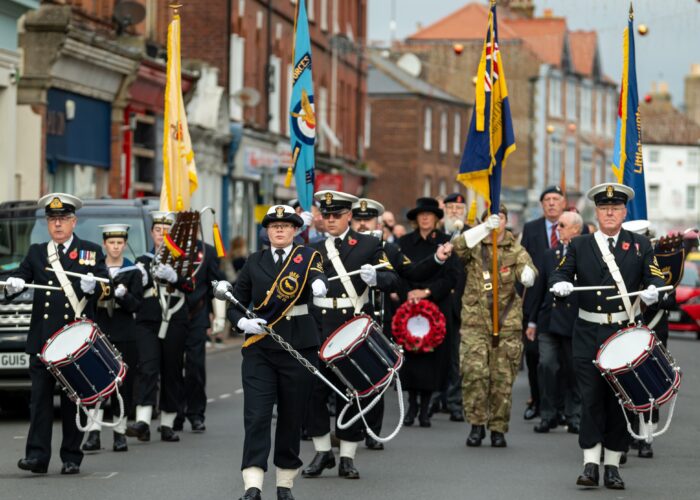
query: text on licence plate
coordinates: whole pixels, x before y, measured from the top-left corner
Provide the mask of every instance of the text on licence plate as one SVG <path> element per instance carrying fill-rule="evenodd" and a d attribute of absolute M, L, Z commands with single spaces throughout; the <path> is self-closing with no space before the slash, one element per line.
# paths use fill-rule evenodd
<path fill-rule="evenodd" d="M 29 368 L 29 355 L 25 353 L 18 352 L 8 353 L 0 353 L 0 369 L 10 369 Z"/>

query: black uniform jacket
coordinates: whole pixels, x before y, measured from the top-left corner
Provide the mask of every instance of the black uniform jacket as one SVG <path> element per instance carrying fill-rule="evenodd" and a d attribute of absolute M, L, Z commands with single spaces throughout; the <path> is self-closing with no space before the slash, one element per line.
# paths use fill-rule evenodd
<path fill-rule="evenodd" d="M 197 258 L 194 265 L 198 266 L 203 258 L 203 263 L 194 276 L 194 290 L 186 295 L 189 308 L 190 320 L 190 325 L 194 326 L 207 328 L 210 324 L 209 315 L 212 311 L 213 289 L 211 284 L 212 280 L 221 281 L 226 279 L 223 273 L 219 268 L 219 259 L 213 246 L 208 244 L 204 244 L 204 249 L 201 241 L 197 241 Z"/>
<path fill-rule="evenodd" d="M 268 248 L 254 253 L 249 256 L 237 279 L 233 294 L 239 302 L 250 310 L 264 301 L 278 275 L 272 251 Z M 273 330 L 296 349 L 301 349 L 319 346 L 320 339 L 317 322 L 311 314 L 295 316 L 286 316 L 274 325 Z M 316 253 L 312 261 L 305 286 L 300 291 L 294 306 L 309 305 L 312 297 L 312 289 L 311 285 L 315 280 L 320 279 L 328 285 L 323 269 L 323 262 L 320 254 Z M 229 306 L 227 312 L 227 317 L 235 327 L 241 318 L 245 317 L 244 313 L 235 307 Z M 273 339 L 266 337 L 252 345 L 265 348 L 276 349 L 282 349 Z"/>
<path fill-rule="evenodd" d="M 559 244 L 555 249 L 546 249 L 543 259 L 543 264 L 534 287 L 527 293 L 532 293 L 535 298 L 537 333 L 548 333 L 572 337 L 574 324 L 578 314 L 578 294 L 574 293 L 564 298 L 556 298 L 549 290 L 549 278 L 563 257 L 563 245 Z"/>
<path fill-rule="evenodd" d="M 347 272 L 358 270 L 364 264 L 375 265 L 389 261 L 379 239 L 368 235 L 363 235 L 350 229 L 343 240 L 340 247 L 340 258 Z M 355 311 L 351 308 L 341 309 L 314 308 L 314 313 L 321 324 L 322 341 L 335 331 L 339 326 L 353 317 Z M 390 292 L 396 289 L 398 282 L 398 277 L 392 268 L 377 269 L 377 287 L 384 292 Z M 338 274 L 328 258 L 324 239 L 311 245 L 322 254 L 326 276 L 330 278 Z M 347 294 L 341 280 L 335 280 L 330 282 L 327 298 L 347 298 Z M 352 283 L 358 296 L 362 296 L 367 286 L 358 274 L 351 277 Z M 374 315 L 368 303 L 362 311 L 368 314 Z"/>
<path fill-rule="evenodd" d="M 33 298 L 32 313 L 25 351 L 29 354 L 36 354 L 40 353 L 46 341 L 61 328 L 75 319 L 75 314 L 63 292 L 35 289 Z M 92 273 L 95 277 L 109 278 L 101 247 L 94 243 L 79 239 L 74 233 L 72 243 L 59 260 L 64 270 L 83 274 Z M 50 267 L 48 259 L 48 243 L 31 245 L 18 270 L 10 275 L 22 279 L 27 283 L 55 286 L 60 286 L 56 273 L 45 269 Z M 97 283 L 93 294 L 83 294 L 80 285 L 80 278 L 68 276 L 79 302 L 84 296 L 88 300 L 82 315 L 94 320 L 96 301 L 104 295 L 108 296 L 111 290 Z M 91 262 L 81 264 L 80 259 L 81 251 L 92 251 L 96 256 L 94 266 Z M 10 300 L 17 295 L 8 297 Z"/>
<path fill-rule="evenodd" d="M 137 312 L 136 317 L 137 322 L 162 322 L 162 312 L 160 303 L 157 296 L 154 294 L 154 290 L 157 292 L 151 271 L 151 267 L 154 257 L 153 253 L 147 253 L 137 258 L 137 262 L 143 265 L 147 273 L 147 282 L 144 288 L 144 298 L 141 306 Z M 178 277 L 178 281 L 174 284 L 174 288 L 186 294 L 190 293 L 194 288 L 194 284 L 192 278 L 188 278 Z M 185 304 L 170 318 L 179 321 L 187 320 L 188 309 L 186 300 Z M 178 302 L 179 298 L 175 297 L 170 297 L 170 305 L 173 306 Z"/>
<path fill-rule="evenodd" d="M 571 241 L 567 253 L 549 279 L 549 287 L 560 281 L 577 282 L 577 286 L 616 285 L 604 261 L 593 234 L 578 236 Z M 638 291 L 652 285 L 659 287 L 666 285 L 658 268 L 650 241 L 646 237 L 621 229 L 614 252 L 615 260 L 619 268 L 628 292 Z M 584 357 L 593 359 L 598 348 L 611 334 L 624 327 L 627 323 L 607 325 L 597 325 L 577 318 L 575 325 L 573 351 L 574 357 Z M 623 301 L 618 299 L 609 301 L 605 298 L 621 293 L 616 289 L 578 292 L 579 308 L 592 313 L 615 313 L 624 311 Z"/>
<path fill-rule="evenodd" d="M 126 294 L 122 297 L 114 297 L 98 302 L 96 321 L 101 330 L 113 341 L 133 341 L 138 339 L 138 334 L 134 327 L 135 323 L 135 314 L 139 309 L 143 301 L 143 289 L 142 280 L 143 276 L 140 270 L 133 269 L 119 274 L 112 278 L 112 295 L 117 286 L 121 284 L 127 288 Z M 122 269 L 133 266 L 132 262 L 124 259 Z M 109 313 L 109 301 L 113 303 L 111 317 Z"/>

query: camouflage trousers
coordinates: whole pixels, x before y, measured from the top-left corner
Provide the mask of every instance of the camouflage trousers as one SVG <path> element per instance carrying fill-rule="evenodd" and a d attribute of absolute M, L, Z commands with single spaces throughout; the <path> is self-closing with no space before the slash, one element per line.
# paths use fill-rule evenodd
<path fill-rule="evenodd" d="M 514 334 L 501 338 L 498 347 L 492 347 L 491 333 L 479 333 L 462 329 L 460 351 L 460 367 L 463 378 L 462 389 L 465 418 L 471 425 L 486 425 L 490 430 L 504 433 L 508 432 L 512 400 L 512 388 L 519 368 L 523 346 L 520 334 Z"/>

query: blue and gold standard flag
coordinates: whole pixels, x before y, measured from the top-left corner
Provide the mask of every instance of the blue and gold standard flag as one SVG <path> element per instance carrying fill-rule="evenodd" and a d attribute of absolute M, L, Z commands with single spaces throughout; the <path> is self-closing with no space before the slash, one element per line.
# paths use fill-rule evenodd
<path fill-rule="evenodd" d="M 291 177 L 294 176 L 299 201 L 304 210 L 310 211 L 313 199 L 315 158 L 314 149 L 316 130 L 316 121 L 314 109 L 313 83 L 312 76 L 312 62 L 308 22 L 305 5 L 305 0 L 298 0 L 297 5 L 297 12 L 293 48 L 293 83 L 290 104 L 290 132 L 292 163 L 288 170 L 285 184 L 287 188 L 291 183 Z"/>
<path fill-rule="evenodd" d="M 492 1 L 488 21 L 488 26 L 477 75 L 475 104 L 457 179 L 468 188 L 472 189 L 489 203 L 491 213 L 498 213 L 500 200 L 502 170 L 508 157 L 516 148 L 507 90 L 506 79 L 498 44 L 496 5 Z"/>
<path fill-rule="evenodd" d="M 639 109 L 635 56 L 633 18 L 633 13 L 631 5 L 628 25 L 623 34 L 623 67 L 619 105 L 614 144 L 612 169 L 619 183 L 629 186 L 635 191 L 635 198 L 628 203 L 627 220 L 647 219 L 645 183 L 642 153 L 642 146 L 641 121 Z"/>

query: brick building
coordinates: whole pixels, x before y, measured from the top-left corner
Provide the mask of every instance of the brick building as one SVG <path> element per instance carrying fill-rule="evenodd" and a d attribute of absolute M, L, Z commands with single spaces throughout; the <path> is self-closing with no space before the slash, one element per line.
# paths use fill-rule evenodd
<path fill-rule="evenodd" d="M 465 188 L 455 181 L 468 123 L 469 107 L 464 101 L 413 76 L 377 52 L 369 55 L 370 66 L 368 80 L 369 114 L 367 135 L 368 161 L 371 171 L 378 177 L 370 183 L 368 195 L 380 201 L 400 219 L 405 219 L 406 212 L 415 205 L 416 198 L 423 196 L 436 196 L 456 192 L 465 193 Z"/>

